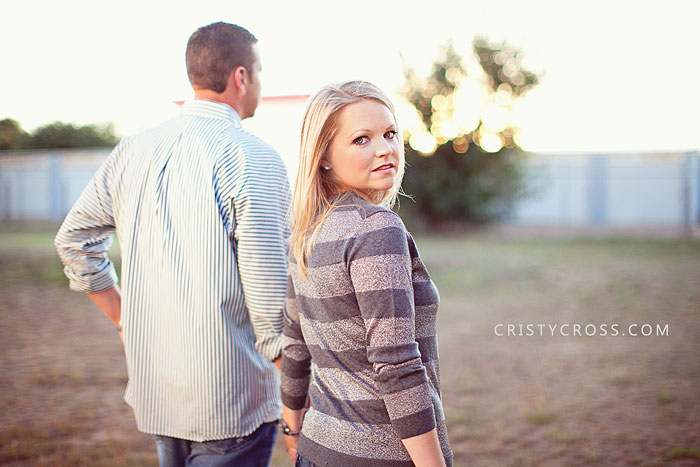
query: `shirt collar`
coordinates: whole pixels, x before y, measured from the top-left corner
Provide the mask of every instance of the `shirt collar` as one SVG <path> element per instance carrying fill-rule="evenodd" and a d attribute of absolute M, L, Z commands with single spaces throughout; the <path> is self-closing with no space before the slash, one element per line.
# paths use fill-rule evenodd
<path fill-rule="evenodd" d="M 233 108 L 226 104 L 218 102 L 201 99 L 187 100 L 181 107 L 181 112 L 187 114 L 220 119 L 229 121 L 237 127 L 241 127 L 241 120 L 238 114 Z"/>

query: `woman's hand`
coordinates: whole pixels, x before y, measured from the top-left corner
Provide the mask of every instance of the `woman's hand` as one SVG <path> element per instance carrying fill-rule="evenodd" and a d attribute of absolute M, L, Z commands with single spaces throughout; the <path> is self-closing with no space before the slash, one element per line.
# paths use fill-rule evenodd
<path fill-rule="evenodd" d="M 297 453 L 297 447 L 299 436 L 299 432 L 302 426 L 304 416 L 307 409 L 292 410 L 285 406 L 283 406 L 282 422 L 284 426 L 285 424 L 294 434 L 283 434 L 285 445 L 285 449 L 288 453 L 292 462 L 295 462 Z"/>
<path fill-rule="evenodd" d="M 297 451 L 297 447 L 299 435 L 283 435 L 285 444 L 285 449 L 288 453 L 290 457 L 290 460 L 294 463 L 296 459 Z"/>

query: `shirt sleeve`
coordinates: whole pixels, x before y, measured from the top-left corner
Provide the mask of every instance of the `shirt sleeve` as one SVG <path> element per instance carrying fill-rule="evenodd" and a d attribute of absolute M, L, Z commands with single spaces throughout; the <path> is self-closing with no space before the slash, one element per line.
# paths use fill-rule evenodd
<path fill-rule="evenodd" d="M 409 251 L 407 232 L 399 218 L 392 212 L 379 212 L 365 219 L 365 227 L 360 235 L 355 238 L 348 257 L 350 275 L 366 331 L 367 357 L 373 367 L 374 377 L 386 407 L 391 423 L 401 439 L 413 437 L 436 428 L 434 407 L 430 392 L 428 379 L 415 336 L 415 311 L 412 281 L 412 263 Z"/>
<path fill-rule="evenodd" d="M 287 407 L 294 410 L 302 409 L 305 405 L 310 381 L 310 354 L 304 339 L 299 322 L 299 313 L 291 274 L 288 278 L 286 302 L 284 313 L 284 328 L 282 340 L 281 385 L 282 402 Z M 289 263 L 289 269 L 297 266 Z"/>
<path fill-rule="evenodd" d="M 119 145 L 93 176 L 62 224 L 55 238 L 55 246 L 59 256 L 64 265 L 64 271 L 69 280 L 71 289 L 85 293 L 101 292 L 117 284 L 118 278 L 113 264 L 107 254 L 112 245 L 115 228 L 112 194 L 110 189 L 115 165 L 119 152 Z"/>
<path fill-rule="evenodd" d="M 239 274 L 251 322 L 256 337 L 255 348 L 266 358 L 271 361 L 279 357 L 281 350 L 282 310 L 284 305 L 287 277 L 286 254 L 286 242 L 289 235 L 288 219 L 289 215 L 290 191 L 285 167 L 276 154 L 277 165 L 264 167 L 256 166 L 253 161 L 242 170 L 239 188 L 233 196 L 233 210 L 235 217 L 234 237 L 236 244 Z"/>

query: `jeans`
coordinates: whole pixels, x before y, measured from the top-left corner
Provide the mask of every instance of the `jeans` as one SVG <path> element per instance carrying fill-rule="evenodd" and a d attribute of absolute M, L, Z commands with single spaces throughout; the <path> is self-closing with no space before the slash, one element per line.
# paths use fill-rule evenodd
<path fill-rule="evenodd" d="M 269 465 L 277 431 L 277 422 L 264 423 L 252 434 L 243 437 L 199 442 L 185 440 L 166 436 L 154 435 L 160 467 L 225 467 L 229 466 L 252 467 L 265 467 Z"/>
<path fill-rule="evenodd" d="M 304 458 L 298 454 L 297 454 L 295 462 L 294 467 L 317 467 L 316 464 L 315 464 Z"/>

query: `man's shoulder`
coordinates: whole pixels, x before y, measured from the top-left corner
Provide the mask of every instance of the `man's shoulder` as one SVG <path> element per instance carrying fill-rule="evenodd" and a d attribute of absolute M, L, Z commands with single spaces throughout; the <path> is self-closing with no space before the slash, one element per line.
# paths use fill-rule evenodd
<path fill-rule="evenodd" d="M 255 154 L 270 155 L 275 157 L 279 157 L 279 153 L 266 141 L 260 137 L 250 132 L 239 126 L 232 125 L 223 133 L 222 137 L 235 148 L 241 151 L 246 155 Z"/>
<path fill-rule="evenodd" d="M 231 127 L 226 130 L 223 139 L 222 150 L 217 159 L 217 167 L 235 168 L 234 171 L 240 175 L 258 180 L 266 180 L 271 183 L 278 183 L 283 179 L 287 179 L 287 168 L 279 153 L 266 141 L 240 127 Z"/>
<path fill-rule="evenodd" d="M 118 146 L 131 145 L 144 145 L 154 141 L 161 141 L 169 136 L 174 137 L 178 132 L 178 128 L 182 127 L 184 122 L 181 115 L 177 115 L 122 138 Z"/>

